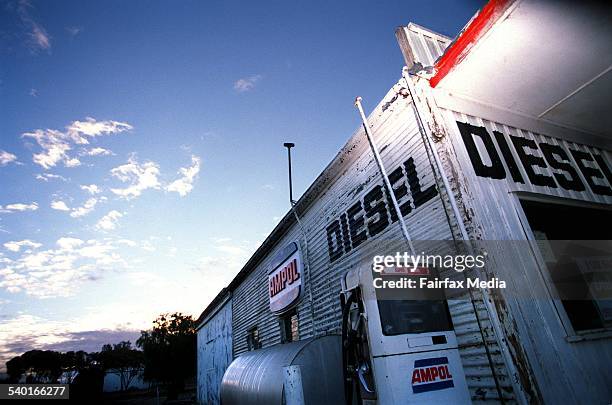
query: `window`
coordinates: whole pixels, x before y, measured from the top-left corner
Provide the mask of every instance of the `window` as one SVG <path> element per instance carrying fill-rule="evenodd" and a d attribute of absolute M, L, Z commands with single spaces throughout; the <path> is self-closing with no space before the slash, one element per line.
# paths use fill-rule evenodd
<path fill-rule="evenodd" d="M 299 326 L 298 317 L 296 309 L 294 309 L 279 318 L 279 323 L 281 339 L 281 343 L 287 343 L 299 340 Z"/>
<path fill-rule="evenodd" d="M 248 330 L 246 339 L 247 341 L 247 346 L 249 351 L 260 349 L 262 346 L 259 336 L 259 332 L 257 326 L 255 326 Z"/>
<path fill-rule="evenodd" d="M 403 334 L 431 332 L 448 331 L 453 329 L 452 323 L 446 301 L 410 300 L 379 300 L 378 304 L 382 330 L 384 335 L 389 336 Z"/>
<path fill-rule="evenodd" d="M 612 301 L 609 294 L 601 294 L 601 286 L 609 286 L 612 281 L 610 264 L 612 260 L 610 253 L 609 242 L 612 238 L 612 210 L 602 209 L 525 200 L 520 200 L 530 227 L 537 241 L 551 279 L 559 296 L 563 308 L 575 332 L 612 327 Z M 582 243 L 578 241 L 591 241 L 590 243 Z M 606 241 L 600 244 L 592 241 Z"/>

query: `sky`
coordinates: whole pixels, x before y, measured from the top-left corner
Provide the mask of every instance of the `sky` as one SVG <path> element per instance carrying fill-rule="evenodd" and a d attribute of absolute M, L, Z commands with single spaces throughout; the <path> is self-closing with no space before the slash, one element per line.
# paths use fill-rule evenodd
<path fill-rule="evenodd" d="M 135 339 L 160 313 L 179 311 L 197 317 L 215 295 L 229 282 L 288 209 L 285 141 L 297 143 L 293 152 L 294 196 L 301 195 L 361 123 L 352 101 L 360 94 L 367 110 L 372 109 L 400 77 L 403 61 L 394 33 L 396 27 L 412 21 L 453 38 L 484 3 L 480 1 L 413 2 L 409 1 L 294 2 L 174 1 L 10 1 L 0 1 L 0 370 L 6 360 L 29 349 L 98 351 L 102 344 Z"/>

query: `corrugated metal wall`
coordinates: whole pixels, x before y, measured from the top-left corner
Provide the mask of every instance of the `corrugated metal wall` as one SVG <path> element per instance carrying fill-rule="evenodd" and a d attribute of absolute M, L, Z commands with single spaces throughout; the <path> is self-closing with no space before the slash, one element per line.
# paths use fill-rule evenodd
<path fill-rule="evenodd" d="M 326 227 L 375 186 L 383 183 L 373 159 L 363 131 L 359 130 L 349 141 L 323 174 L 330 184 L 321 190 L 301 218 L 308 241 L 308 252 L 304 252 L 309 264 L 311 279 L 298 310 L 300 321 L 300 338 L 340 331 L 340 276 L 368 255 L 381 253 L 381 245 L 390 252 L 407 250 L 396 221 L 381 233 L 331 264 L 328 249 Z M 390 172 L 412 157 L 422 187 L 437 183 L 405 89 L 399 84 L 393 87 L 371 115 L 369 119 L 386 168 Z M 497 375 L 501 382 L 507 398 L 512 399 L 511 388 L 486 313 L 478 296 L 476 302 L 483 328 L 482 334 L 478 326 L 472 302 L 468 298 L 451 302 L 450 308 L 457 331 L 461 354 L 473 400 L 488 400 L 498 398 L 492 371 L 488 362 L 482 339 L 483 332 L 492 351 Z M 294 226 L 258 266 L 233 292 L 233 345 L 235 357 L 247 350 L 246 339 L 247 329 L 258 326 L 264 347 L 279 343 L 280 336 L 277 318 L 270 313 L 268 306 L 267 273 L 270 260 L 281 248 L 291 241 L 300 240 L 301 248 L 305 248 L 299 228 Z M 407 215 L 407 225 L 418 251 L 418 240 L 451 240 L 453 235 L 443 199 L 438 195 Z M 313 306 L 311 311 L 308 288 L 312 288 Z M 313 329 L 311 312 L 315 320 Z"/>
<path fill-rule="evenodd" d="M 547 277 L 539 266 L 534 255 L 529 255 L 502 241 L 515 240 L 525 240 L 527 236 L 521 222 L 521 208 L 518 202 L 517 192 L 526 192 L 535 196 L 564 198 L 611 205 L 612 198 L 592 193 L 581 173 L 580 177 L 588 189 L 581 192 L 531 185 L 528 179 L 525 184 L 515 183 L 509 174 L 503 181 L 476 176 L 456 123 L 461 122 L 485 128 L 492 135 L 494 130 L 502 133 L 508 144 L 524 179 L 528 178 L 521 165 L 508 136 L 513 135 L 540 142 L 563 146 L 566 150 L 573 149 L 601 154 L 609 165 L 611 161 L 609 152 L 493 122 L 441 108 L 437 110 L 445 121 L 447 138 L 438 143 L 439 152 L 444 156 L 445 169 L 457 187 L 457 197 L 466 218 L 470 217 L 469 228 L 473 238 L 496 241 L 504 248 L 495 250 L 503 253 L 491 260 L 489 270 L 507 280 L 507 292 L 498 297 L 496 305 L 521 382 L 525 388 L 528 400 L 549 403 L 608 403 L 612 397 L 612 343 L 609 337 L 601 336 L 597 339 L 572 342 L 559 315 L 560 310 L 548 296 Z M 554 170 L 547 168 L 538 168 L 540 173 L 551 176 Z M 522 298 L 518 299 L 510 293 L 520 291 Z M 534 376 L 537 383 L 529 387 L 532 382 L 528 380 Z M 509 173 L 508 165 L 503 158 L 505 169 Z M 497 144 L 497 152 L 502 156 Z"/>
<path fill-rule="evenodd" d="M 219 304 L 222 306 L 210 318 L 204 321 L 204 325 L 197 331 L 197 399 L 200 404 L 213 405 L 220 403 L 219 390 L 224 372 L 233 359 L 232 354 L 232 307 L 231 300 Z"/>

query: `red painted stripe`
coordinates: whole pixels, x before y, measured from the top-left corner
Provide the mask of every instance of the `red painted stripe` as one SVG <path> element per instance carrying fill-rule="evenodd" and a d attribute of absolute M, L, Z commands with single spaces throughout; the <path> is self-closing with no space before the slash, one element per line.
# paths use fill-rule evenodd
<path fill-rule="evenodd" d="M 490 0 L 479 13 L 463 31 L 454 43 L 449 47 L 441 58 L 435 64 L 436 73 L 430 80 L 430 86 L 434 87 L 456 66 L 464 59 L 474 45 L 490 28 L 499 18 L 508 7 L 515 0 Z"/>

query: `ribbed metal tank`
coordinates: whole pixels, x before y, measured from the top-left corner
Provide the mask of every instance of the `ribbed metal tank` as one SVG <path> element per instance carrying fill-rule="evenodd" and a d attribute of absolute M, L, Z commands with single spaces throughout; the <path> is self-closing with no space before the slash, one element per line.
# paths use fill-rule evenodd
<path fill-rule="evenodd" d="M 284 379 L 283 368 L 289 366 L 300 366 L 305 404 L 344 404 L 342 370 L 341 337 L 337 335 L 328 335 L 270 347 L 244 353 L 233 361 L 224 374 L 220 390 L 221 404 L 226 405 L 240 404 L 245 405 L 266 404 L 264 405 L 283 404 L 283 383 Z"/>

